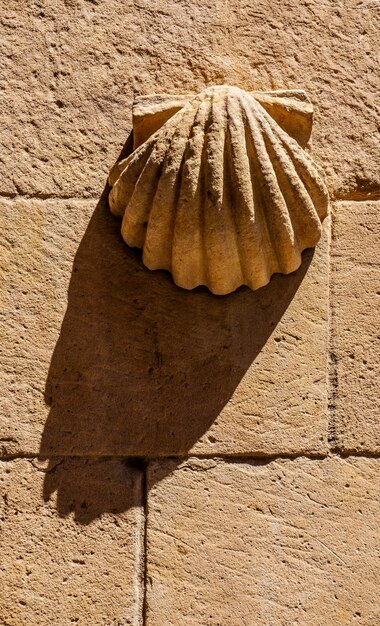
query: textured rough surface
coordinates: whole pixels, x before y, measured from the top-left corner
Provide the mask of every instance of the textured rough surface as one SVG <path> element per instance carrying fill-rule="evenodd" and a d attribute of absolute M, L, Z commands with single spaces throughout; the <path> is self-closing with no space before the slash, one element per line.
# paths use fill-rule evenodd
<path fill-rule="evenodd" d="M 100 201 L 86 229 L 94 204 L 90 201 L 2 201 L 0 214 L 4 219 L 4 288 L 5 317 L 1 322 L 3 362 L 6 371 L 2 379 L 2 444 L 4 454 L 28 453 L 49 455 L 146 455 L 183 454 L 194 448 L 198 453 L 265 454 L 309 452 L 320 453 L 326 450 L 327 416 L 327 393 L 326 389 L 328 237 L 326 233 L 314 253 L 306 251 L 301 269 L 288 276 L 275 276 L 267 287 L 252 293 L 248 288 L 219 299 L 202 289 L 187 293 L 174 285 L 169 274 L 145 269 L 136 252 L 127 248 L 119 235 L 119 222 Z"/>
<path fill-rule="evenodd" d="M 173 463 L 154 464 L 150 472 L 150 499 L 148 521 L 148 570 L 147 625 L 186 626 L 265 626 L 356 625 L 375 626 L 380 620 L 378 585 L 380 573 L 379 549 L 380 543 L 379 460 L 330 458 L 322 461 L 302 459 L 276 461 L 268 464 L 228 463 L 212 460 L 191 460 L 175 469 Z"/>
<path fill-rule="evenodd" d="M 302 88 L 308 92 L 315 107 L 314 156 L 327 171 L 330 188 L 336 194 L 379 189 L 378 142 L 379 109 L 376 101 L 380 86 L 377 57 L 380 5 L 374 0 L 260 0 L 253 2 L 242 0 L 190 0 L 134 0 L 101 2 L 65 0 L 2 0 L 1 84 L 2 90 L 2 110 L 7 112 L 1 131 L 0 192 L 98 196 L 101 192 L 110 168 L 115 161 L 131 126 L 130 106 L 134 95 L 158 92 L 196 93 L 206 86 L 227 83 L 249 90 L 287 89 Z"/>
<path fill-rule="evenodd" d="M 320 238 L 322 230 L 321 221 L 327 216 L 328 196 L 323 174 L 300 144 L 304 134 L 304 126 L 310 126 L 311 106 L 304 92 L 274 92 L 260 96 L 234 87 L 225 85 L 206 89 L 196 96 L 190 96 L 179 111 L 177 98 L 172 103 L 166 94 L 162 96 L 161 108 L 158 104 L 159 97 L 148 98 L 145 119 L 141 99 L 137 101 L 138 112 L 137 139 L 134 132 L 134 152 L 113 166 L 109 179 L 112 189 L 108 197 L 112 214 L 122 217 L 121 233 L 127 245 L 143 249 L 143 262 L 150 269 L 165 269 L 170 271 L 176 284 L 189 290 L 204 284 L 213 294 L 226 295 L 244 284 L 255 290 L 267 284 L 274 273 L 290 274 L 301 266 L 303 250 L 315 247 Z M 297 120 L 307 118 L 297 134 Z M 142 134 L 148 138 L 139 146 Z"/>
<path fill-rule="evenodd" d="M 379 62 L 380 2 L 373 0 L 0 0 L 0 145 L 0 431 L 1 535 L 0 626 L 315 626 L 379 626 L 379 368 L 379 217 L 380 201 Z M 156 94 L 170 94 L 170 106 L 179 111 L 186 95 L 225 83 L 258 94 L 266 111 L 308 150 L 314 162 L 325 171 L 331 196 L 350 202 L 335 202 L 332 273 L 329 269 L 329 224 L 315 251 L 304 251 L 301 267 L 294 274 L 274 276 L 268 285 L 253 292 L 245 287 L 228 296 L 214 296 L 202 286 L 190 292 L 175 286 L 168 271 L 147 271 L 138 252 L 127 247 L 120 234 L 120 221 L 109 213 L 106 182 L 110 168 L 146 140 L 162 102 Z M 262 92 L 303 89 L 311 99 L 290 129 L 288 117 L 279 117 Z M 153 459 L 146 479 L 144 458 Z M 306 146 L 313 121 L 312 146 Z"/>
<path fill-rule="evenodd" d="M 276 276 L 267 287 L 253 294 L 237 295 L 226 312 L 225 332 L 220 360 L 223 369 L 227 374 L 225 380 L 215 377 L 221 365 L 217 368 L 210 363 L 214 384 L 220 385 L 208 398 L 224 393 L 225 402 L 206 433 L 192 449 L 195 453 L 264 454 L 326 453 L 327 419 L 327 371 L 326 367 L 328 319 L 328 224 L 326 222 L 324 236 L 314 253 L 307 252 L 302 269 L 290 277 Z M 191 402 L 196 409 L 195 414 L 200 415 L 202 396 L 195 396 Z"/>
<path fill-rule="evenodd" d="M 119 461 L 91 460 L 57 460 L 49 465 L 35 460 L 21 459 L 0 463 L 1 517 L 2 554 L 0 568 L 1 587 L 0 610 L 0 623 L 5 626 L 47 626 L 55 623 L 60 626 L 117 625 L 124 626 L 137 624 L 137 613 L 141 604 L 139 593 L 141 531 L 140 490 L 141 482 L 139 472 Z"/>
<path fill-rule="evenodd" d="M 334 358 L 333 402 L 334 408 L 332 434 L 338 447 L 345 452 L 361 452 L 380 453 L 380 405 L 379 384 L 380 368 L 379 364 L 380 340 L 380 202 L 354 203 L 337 203 L 334 217 L 333 230 L 334 234 L 332 250 L 332 346 Z"/>
<path fill-rule="evenodd" d="M 40 447 L 41 431 L 48 412 L 44 396 L 50 360 L 59 335 L 67 304 L 67 291 L 73 267 L 73 259 L 94 207 L 92 202 L 49 201 L 21 200 L 16 202 L 0 199 L 0 225 L 1 239 L 0 270 L 1 274 L 0 351 L 2 363 L 0 413 L 1 432 L 0 441 L 3 454 L 17 454 L 21 452 L 37 453 Z M 81 315 L 87 315 L 82 309 Z"/>

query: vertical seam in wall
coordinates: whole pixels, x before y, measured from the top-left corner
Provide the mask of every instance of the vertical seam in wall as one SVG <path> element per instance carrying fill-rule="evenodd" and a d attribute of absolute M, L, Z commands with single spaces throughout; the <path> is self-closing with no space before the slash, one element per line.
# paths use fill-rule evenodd
<path fill-rule="evenodd" d="M 147 561 L 146 549 L 147 537 L 147 463 L 144 459 L 134 458 L 132 462 L 133 466 L 140 472 L 140 481 L 138 481 L 139 496 L 138 501 L 139 503 L 137 512 L 135 542 L 135 551 L 134 555 L 135 559 L 134 576 L 134 611 L 133 626 L 145 626 L 146 622 L 146 583 L 147 575 L 146 575 Z M 132 463 L 129 458 L 127 462 Z"/>
<path fill-rule="evenodd" d="M 336 433 L 336 402 L 338 381 L 337 358 L 335 351 L 335 308 L 333 269 L 332 259 L 334 235 L 334 220 L 335 204 L 332 204 L 330 215 L 330 225 L 328 274 L 328 390 L 328 404 L 327 408 L 328 426 L 328 441 L 330 452 L 335 452 L 337 448 Z"/>
<path fill-rule="evenodd" d="M 148 580 L 147 569 L 148 558 L 147 549 L 148 516 L 148 473 L 149 463 L 147 460 L 144 465 L 143 481 L 142 486 L 143 512 L 143 518 L 144 522 L 143 531 L 143 547 L 142 580 L 142 599 L 141 622 L 142 626 L 146 626 L 147 622 L 147 584 Z"/>

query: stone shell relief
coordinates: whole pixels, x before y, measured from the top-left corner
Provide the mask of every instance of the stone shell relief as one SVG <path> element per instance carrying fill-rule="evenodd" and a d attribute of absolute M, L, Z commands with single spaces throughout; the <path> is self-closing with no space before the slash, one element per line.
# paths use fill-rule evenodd
<path fill-rule="evenodd" d="M 198 95 L 177 96 L 161 95 L 138 97 L 133 108 L 134 151 L 129 157 L 117 163 L 111 171 L 109 202 L 112 213 L 122 217 L 121 231 L 126 244 L 143 249 L 143 262 L 150 269 L 165 269 L 170 271 L 176 284 L 187 290 L 205 284 L 212 293 L 221 295 L 230 293 L 242 285 L 257 289 L 267 284 L 274 273 L 291 273 L 301 265 L 301 251 L 316 245 L 321 235 L 321 222 L 328 212 L 328 196 L 322 171 L 313 161 L 305 149 L 311 132 L 313 107 L 303 91 L 247 92 L 236 87 L 220 86 L 208 88 Z"/>

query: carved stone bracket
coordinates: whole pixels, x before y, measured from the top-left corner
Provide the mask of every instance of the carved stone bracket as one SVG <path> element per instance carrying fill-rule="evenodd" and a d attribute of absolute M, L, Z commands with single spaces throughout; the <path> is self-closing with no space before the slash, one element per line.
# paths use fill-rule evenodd
<path fill-rule="evenodd" d="M 109 182 L 112 187 L 109 202 L 112 213 L 122 217 L 122 235 L 127 245 L 143 249 L 143 262 L 150 269 L 165 269 L 170 271 L 176 284 L 188 290 L 204 284 L 215 294 L 228 294 L 244 284 L 255 290 L 267 284 L 274 273 L 291 273 L 300 266 L 302 250 L 316 246 L 321 234 L 321 222 L 328 212 L 328 196 L 323 173 L 305 149 L 311 132 L 313 108 L 304 91 L 247 92 L 236 87 L 218 86 L 209 88 L 198 95 L 173 96 L 169 95 L 144 96 L 136 99 L 133 108 L 134 151 L 129 157 L 117 163 L 110 172 Z"/>

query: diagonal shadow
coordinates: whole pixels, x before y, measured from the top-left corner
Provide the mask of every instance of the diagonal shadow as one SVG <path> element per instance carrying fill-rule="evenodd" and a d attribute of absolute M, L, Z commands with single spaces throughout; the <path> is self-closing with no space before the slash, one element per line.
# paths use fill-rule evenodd
<path fill-rule="evenodd" d="M 125 511 L 133 500 L 117 489 L 111 498 L 98 499 L 95 494 L 100 475 L 106 471 L 120 473 L 120 465 L 89 462 L 88 457 L 155 457 L 185 455 L 206 432 L 231 397 L 240 381 L 265 344 L 293 298 L 311 262 L 313 250 L 305 251 L 300 269 L 289 276 L 275 275 L 267 286 L 254 292 L 245 287 L 227 296 L 214 296 L 203 287 L 190 292 L 175 286 L 168 272 L 145 270 L 139 253 L 127 247 L 121 239 L 119 221 L 111 215 L 107 206 L 107 187 L 96 207 L 76 254 L 68 294 L 68 306 L 51 362 L 46 385 L 46 401 L 51 406 L 40 446 L 40 455 L 52 459 L 45 479 L 44 494 L 46 499 L 56 490 L 58 511 L 64 516 L 74 508 L 79 521 L 86 524 L 104 511 Z M 55 471 L 57 456 L 86 457 L 75 461 L 79 465 L 74 472 Z M 75 504 L 83 501 L 90 505 L 82 512 Z"/>

